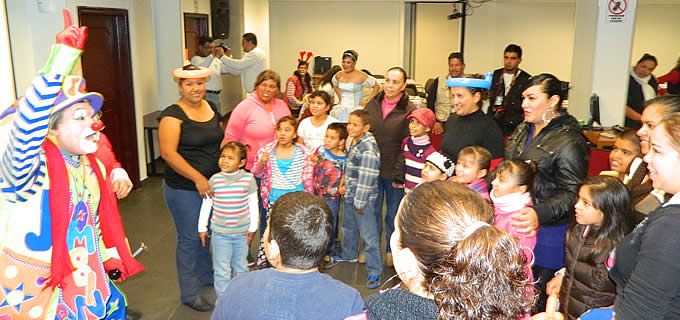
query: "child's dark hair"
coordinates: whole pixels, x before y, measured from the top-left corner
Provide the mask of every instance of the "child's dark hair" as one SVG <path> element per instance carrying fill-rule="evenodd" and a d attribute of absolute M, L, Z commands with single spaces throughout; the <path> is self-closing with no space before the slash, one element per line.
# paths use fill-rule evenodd
<path fill-rule="evenodd" d="M 282 264 L 287 267 L 303 270 L 308 270 L 318 267 L 326 253 L 333 229 L 332 223 L 333 219 L 331 211 L 327 204 L 320 198 L 306 192 L 298 191 L 283 195 L 274 203 L 271 210 L 269 224 L 270 240 L 276 240 L 280 250 Z"/>
<path fill-rule="evenodd" d="M 241 143 L 237 141 L 231 141 L 224 144 L 221 148 L 220 153 L 222 153 L 225 149 L 229 149 L 235 151 L 239 157 L 239 161 L 242 160 L 247 159 L 247 154 L 246 147 Z"/>
<path fill-rule="evenodd" d="M 327 106 L 331 106 L 331 96 L 326 92 L 322 90 L 316 90 L 311 93 L 309 97 L 311 101 L 311 99 L 317 97 L 321 98 L 325 103 Z"/>
<path fill-rule="evenodd" d="M 533 300 L 530 280 L 526 272 L 526 259 L 521 249 L 512 236 L 490 225 L 494 215 L 493 211 L 475 191 L 462 185 L 443 181 L 422 183 L 404 197 L 397 217 L 400 236 L 397 245 L 402 248 L 409 248 L 418 262 L 418 266 L 424 277 L 422 287 L 433 296 L 439 310 L 439 319 L 518 319 L 530 310 Z"/>
<path fill-rule="evenodd" d="M 498 165 L 494 171 L 494 176 L 496 177 L 499 175 L 508 174 L 516 180 L 518 186 L 526 186 L 528 192 L 530 192 L 532 187 L 535 172 L 533 168 L 527 163 L 523 161 L 517 160 L 504 160 Z"/>
<path fill-rule="evenodd" d="M 296 132 L 299 124 L 296 118 L 292 116 L 285 116 L 281 118 L 276 122 L 276 129 L 278 129 L 281 123 L 287 122 L 288 123 L 295 128 Z"/>
<path fill-rule="evenodd" d="M 333 130 L 337 132 L 341 140 L 346 140 L 348 136 L 348 132 L 345 124 L 339 123 L 335 122 L 337 123 L 332 123 L 328 125 L 327 130 Z"/>
<path fill-rule="evenodd" d="M 459 151 L 458 156 L 459 160 L 462 156 L 473 155 L 479 167 L 479 170 L 487 170 L 490 168 L 490 164 L 492 157 L 491 153 L 485 148 L 480 146 L 469 146 L 465 147 Z"/>
<path fill-rule="evenodd" d="M 617 139 L 621 139 L 629 142 L 636 146 L 637 150 L 636 149 L 637 153 L 636 156 L 640 157 L 641 153 L 640 140 L 636 129 L 630 128 L 632 129 L 627 129 L 621 132 L 616 135 Z"/>
<path fill-rule="evenodd" d="M 353 115 L 359 117 L 361 120 L 363 125 L 367 125 L 370 124 L 370 117 L 368 111 L 367 111 L 363 109 L 358 109 L 351 112 L 350 115 L 351 116 Z"/>
<path fill-rule="evenodd" d="M 593 207 L 603 213 L 603 220 L 601 224 L 591 251 L 591 256 L 596 256 L 613 250 L 621 239 L 633 229 L 633 210 L 631 196 L 629 190 L 619 179 L 609 176 L 594 176 L 585 179 L 581 187 L 588 187 Z M 566 237 L 570 237 L 576 225 L 575 222 Z"/>

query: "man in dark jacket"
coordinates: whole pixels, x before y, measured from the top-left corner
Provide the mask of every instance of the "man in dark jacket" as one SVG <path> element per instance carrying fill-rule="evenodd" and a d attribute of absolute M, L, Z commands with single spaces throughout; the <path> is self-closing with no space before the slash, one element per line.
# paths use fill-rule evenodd
<path fill-rule="evenodd" d="M 522 97 L 522 91 L 527 83 L 531 75 L 519 68 L 522 58 L 522 51 L 521 47 L 515 44 L 509 44 L 504 51 L 504 67 L 494 71 L 490 93 L 490 106 L 488 114 L 492 116 L 498 124 L 505 136 L 510 135 L 513 131 L 523 120 L 523 111 L 521 107 Z"/>

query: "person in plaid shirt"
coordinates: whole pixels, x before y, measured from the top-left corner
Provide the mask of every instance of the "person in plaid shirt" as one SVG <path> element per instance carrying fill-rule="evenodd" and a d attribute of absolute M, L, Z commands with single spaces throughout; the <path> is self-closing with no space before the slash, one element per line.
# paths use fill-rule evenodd
<path fill-rule="evenodd" d="M 350 142 L 348 143 L 345 173 L 344 216 L 342 225 L 343 235 L 341 256 L 332 256 L 327 267 L 331 267 L 339 262 L 356 262 L 358 258 L 358 249 L 359 235 L 365 244 L 366 264 L 368 273 L 367 288 L 372 289 L 379 287 L 383 266 L 380 251 L 380 239 L 378 231 L 378 217 L 379 213 L 376 209 L 377 192 L 380 163 L 380 152 L 374 136 L 369 132 L 370 128 L 368 111 L 363 110 L 355 110 L 350 115 L 347 127 Z"/>

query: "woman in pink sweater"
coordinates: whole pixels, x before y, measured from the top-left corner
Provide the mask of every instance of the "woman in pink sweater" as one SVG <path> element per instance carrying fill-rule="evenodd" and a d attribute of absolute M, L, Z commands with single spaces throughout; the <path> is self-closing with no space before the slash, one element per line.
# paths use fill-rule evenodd
<path fill-rule="evenodd" d="M 275 72 L 271 70 L 265 70 L 258 75 L 255 84 L 255 91 L 239 104 L 233 110 L 225 131 L 225 141 L 237 141 L 245 145 L 247 149 L 247 162 L 245 168 L 250 171 L 254 163 L 256 154 L 261 147 L 274 140 L 276 123 L 280 118 L 292 115 L 286 103 L 277 97 L 280 93 L 281 85 L 280 76 Z"/>

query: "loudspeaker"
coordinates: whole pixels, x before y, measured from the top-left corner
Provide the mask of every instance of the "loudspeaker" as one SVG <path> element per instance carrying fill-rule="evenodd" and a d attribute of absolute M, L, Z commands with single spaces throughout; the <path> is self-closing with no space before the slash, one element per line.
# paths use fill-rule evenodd
<path fill-rule="evenodd" d="M 327 72 L 330 69 L 331 65 L 331 57 L 326 57 L 316 56 L 314 59 L 314 74 L 323 74 Z"/>
<path fill-rule="evenodd" d="M 229 37 L 229 0 L 211 0 L 210 3 L 211 3 L 212 35 L 214 39 L 225 39 Z"/>

